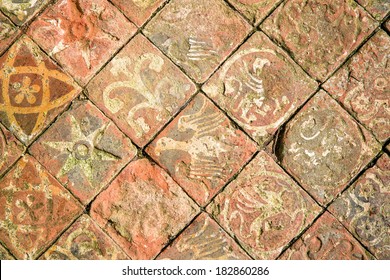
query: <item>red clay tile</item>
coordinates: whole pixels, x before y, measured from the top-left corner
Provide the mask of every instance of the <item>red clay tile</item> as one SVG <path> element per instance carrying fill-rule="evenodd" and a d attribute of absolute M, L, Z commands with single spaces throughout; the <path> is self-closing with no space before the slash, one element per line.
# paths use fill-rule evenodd
<path fill-rule="evenodd" d="M 83 215 L 69 228 L 53 246 L 49 248 L 46 252 L 40 259 L 46 260 L 124 260 L 128 258 L 120 248 L 97 226 L 89 216 Z"/>
<path fill-rule="evenodd" d="M 302 69 L 289 58 L 287 54 L 272 43 L 263 33 L 257 32 L 230 58 L 226 62 L 202 88 L 209 96 L 231 115 L 233 119 L 261 145 L 271 138 L 281 124 L 291 116 L 295 110 L 317 89 L 317 83 L 308 77 Z"/>
<path fill-rule="evenodd" d="M 372 259 L 372 257 L 353 237 L 335 218 L 326 212 L 325 212 L 303 236 L 299 239 L 288 249 L 283 253 L 280 259 L 305 260 L 353 260 Z"/>
<path fill-rule="evenodd" d="M 0 54 L 8 48 L 20 32 L 12 23 L 13 22 L 9 21 L 0 11 Z"/>
<path fill-rule="evenodd" d="M 112 0 L 113 3 L 133 22 L 139 26 L 143 25 L 151 16 L 162 4 L 168 0 Z"/>
<path fill-rule="evenodd" d="M 138 35 L 124 48 L 88 86 L 89 97 L 139 146 L 145 146 L 151 139 L 195 92 L 195 86 L 185 75 L 142 35 Z"/>
<path fill-rule="evenodd" d="M 82 210 L 79 203 L 33 158 L 29 156 L 25 156 L 20 160 L 7 175 L 0 180 L 0 240 L 17 258 L 24 259 L 31 259 L 35 258 L 46 249 L 46 248 L 58 235 L 63 230 L 71 223 Z"/>
<path fill-rule="evenodd" d="M 214 0 L 211 10 L 209 0 L 173 0 L 164 7 L 161 12 L 148 23 L 143 31 L 153 42 L 177 64 L 183 68 L 188 74 L 198 82 L 204 82 L 224 59 L 233 51 L 249 32 L 250 28 L 249 24 L 230 8 L 221 0 Z"/>
<path fill-rule="evenodd" d="M 237 238 L 245 250 L 258 259 L 275 259 L 294 237 L 301 233 L 303 229 L 311 223 L 320 211 L 320 207 L 313 201 L 265 152 L 261 152 L 256 157 L 226 189 L 216 197 L 207 209 L 225 229 Z"/>
<path fill-rule="evenodd" d="M 131 23 L 111 4 L 105 0 L 61 0 L 49 8 L 31 24 L 28 33 L 39 45 L 59 62 L 67 72 L 69 72 L 80 84 L 85 85 L 112 55 L 118 49 L 135 33 L 136 27 Z"/>
<path fill-rule="evenodd" d="M 257 24 L 265 18 L 271 10 L 275 8 L 275 7 L 284 0 L 226 0 L 229 2 L 248 19 L 252 24 Z"/>
<path fill-rule="evenodd" d="M 202 212 L 192 223 L 174 242 L 159 255 L 157 259 L 164 260 L 246 260 L 250 259 L 246 253 L 239 247 L 231 237 L 225 233 L 221 227 L 206 214 Z"/>
<path fill-rule="evenodd" d="M 224 185 L 249 159 L 257 149 L 254 143 L 243 133 L 234 127 L 225 115 L 205 97 L 200 93 L 158 136 L 146 149 L 147 153 L 151 155 L 161 165 L 169 171 L 172 176 L 191 197 L 201 205 L 205 205 Z"/>
<path fill-rule="evenodd" d="M 287 0 L 276 9 L 268 19 L 260 26 L 266 33 L 274 38 L 290 52 L 295 58 L 298 63 L 313 77 L 319 80 L 324 81 L 371 32 L 376 27 L 376 22 L 359 6 L 354 1 L 346 0 L 332 1 L 334 0 Z"/>
<path fill-rule="evenodd" d="M 179 232 L 196 215 L 198 208 L 175 182 L 169 177 L 167 173 L 157 166 L 152 164 L 147 159 L 141 159 L 129 164 L 124 170 L 113 182 L 108 189 L 102 192 L 92 204 L 91 213 L 92 217 L 121 247 L 133 259 L 150 259 L 155 257 L 169 240 Z"/>
<path fill-rule="evenodd" d="M 390 1 L 388 0 L 355 0 L 361 5 L 378 20 L 382 19 L 389 13 L 390 9 Z"/>
<path fill-rule="evenodd" d="M 0 124 L 0 176 L 12 165 L 13 165 L 16 161 L 22 154 L 25 150 L 25 148 L 7 129 Z"/>
<path fill-rule="evenodd" d="M 4 12 L 14 23 L 18 25 L 22 25 L 25 23 L 38 13 L 50 0 L 2 0 L 0 3 L 0 10 Z"/>
<path fill-rule="evenodd" d="M 373 252 L 376 257 L 382 259 L 390 259 L 390 235 L 389 235 L 390 221 L 390 159 L 388 155 L 384 154 L 378 161 L 375 166 L 369 169 L 339 198 L 330 206 L 329 211 L 333 213 L 357 238 Z"/>
<path fill-rule="evenodd" d="M 31 143 L 34 138 L 43 131 L 46 126 L 69 104 L 69 102 L 79 94 L 80 89 L 69 76 L 62 72 L 27 36 L 22 36 L 0 59 L 0 83 L 2 86 L 0 89 L 0 118 L 4 125 L 12 132 L 23 142 L 27 144 Z"/>
<path fill-rule="evenodd" d="M 353 119 L 330 97 L 323 91 L 319 91 L 288 124 L 278 140 L 277 150 L 277 156 L 281 163 L 317 201 L 324 205 L 331 201 L 349 182 L 382 148 L 370 133 Z"/>
<path fill-rule="evenodd" d="M 355 116 L 358 120 L 369 128 L 380 141 L 385 142 L 390 136 L 390 113 L 389 109 L 390 99 L 390 68 L 388 61 L 390 46 L 390 37 L 383 31 L 379 31 L 356 54 L 332 77 L 324 84 L 324 88 L 348 109 L 351 114 Z"/>
<path fill-rule="evenodd" d="M 14 260 L 14 257 L 10 254 L 9 253 L 4 247 L 0 245 L 0 260 Z"/>
<path fill-rule="evenodd" d="M 103 187 L 107 185 L 116 174 L 136 155 L 137 151 L 128 138 L 93 105 L 89 102 L 76 102 L 69 111 L 68 111 L 49 128 L 41 138 L 31 147 L 30 152 L 66 187 L 84 204 L 88 204 L 100 191 Z"/>

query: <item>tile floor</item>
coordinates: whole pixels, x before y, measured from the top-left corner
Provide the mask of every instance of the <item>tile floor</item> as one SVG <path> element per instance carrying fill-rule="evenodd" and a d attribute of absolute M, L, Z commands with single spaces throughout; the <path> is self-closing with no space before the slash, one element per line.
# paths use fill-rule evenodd
<path fill-rule="evenodd" d="M 0 0 L 0 259 L 390 259 L 390 18 L 390 0 L 22 0 Z"/>

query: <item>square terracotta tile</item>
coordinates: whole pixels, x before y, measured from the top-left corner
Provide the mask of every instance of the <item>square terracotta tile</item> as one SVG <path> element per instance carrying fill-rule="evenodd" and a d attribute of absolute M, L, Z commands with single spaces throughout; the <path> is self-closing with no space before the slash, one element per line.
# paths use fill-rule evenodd
<path fill-rule="evenodd" d="M 0 245 L 0 260 L 14 260 L 14 258 L 4 247 Z"/>
<path fill-rule="evenodd" d="M 66 231 L 54 245 L 50 247 L 40 259 L 47 260 L 124 260 L 128 258 L 120 248 L 99 228 L 89 216 L 83 215 Z"/>
<path fill-rule="evenodd" d="M 203 213 L 195 219 L 189 227 L 185 229 L 183 233 L 167 248 L 159 255 L 157 259 L 162 260 L 246 260 L 250 259 L 246 253 L 241 249 L 229 235 L 225 233 L 221 227 L 212 219 L 207 214 Z"/>
<path fill-rule="evenodd" d="M 49 124 L 79 93 L 81 89 L 76 83 L 45 55 L 33 41 L 26 36 L 22 36 L 0 59 L 0 119 L 6 127 L 20 139 L 24 144 L 30 144 L 34 138 L 42 132 Z"/>
<path fill-rule="evenodd" d="M 389 64 L 390 38 L 384 31 L 379 31 L 338 71 L 323 85 L 326 90 L 340 102 L 344 105 L 344 107 L 362 123 L 373 132 L 377 139 L 383 142 L 390 138 L 390 113 L 389 109 L 390 99 L 390 68 Z"/>
<path fill-rule="evenodd" d="M 269 140 L 283 122 L 289 118 L 297 109 L 317 88 L 317 83 L 313 80 L 283 51 L 276 46 L 261 32 L 257 32 L 239 48 L 237 52 L 225 62 L 222 66 L 202 88 L 204 92 L 216 102 L 248 133 L 261 145 Z"/>
<path fill-rule="evenodd" d="M 331 201 L 338 193 L 342 191 L 354 176 L 372 160 L 381 149 L 380 145 L 370 133 L 360 125 L 329 96 L 323 91 L 319 91 L 286 126 L 284 130 L 280 135 L 277 143 L 276 154 L 281 163 L 316 200 L 325 205 Z"/>
<path fill-rule="evenodd" d="M 103 187 L 107 185 L 116 174 L 136 155 L 137 151 L 128 138 L 90 102 L 77 102 L 72 105 L 71 109 L 62 115 L 33 145 L 29 150 L 48 170 L 52 174 L 83 203 L 88 204 L 100 191 Z"/>
<path fill-rule="evenodd" d="M 330 206 L 329 211 L 331 212 L 379 259 L 390 259 L 390 237 L 389 233 L 390 223 L 390 159 L 388 155 L 384 154 L 377 162 L 375 166 L 367 170 L 349 189 Z"/>
<path fill-rule="evenodd" d="M 20 32 L 12 23 L 12 22 L 0 12 L 0 54 L 8 48 Z"/>
<path fill-rule="evenodd" d="M 217 67 L 238 45 L 250 31 L 250 25 L 227 5 L 223 0 L 214 0 L 211 10 L 209 0 L 173 0 L 166 5 L 146 26 L 143 31 L 151 40 L 155 44 L 177 64 L 185 70 L 187 74 L 193 78 L 196 82 L 202 83 L 208 78 Z"/>
<path fill-rule="evenodd" d="M 253 24 L 257 24 L 261 21 L 279 4 L 284 0 L 226 0 L 232 5 L 239 11 Z"/>
<path fill-rule="evenodd" d="M 325 212 L 303 236 L 299 239 L 288 249 L 283 253 L 280 259 L 287 260 L 287 259 L 294 260 L 353 260 L 374 259 L 333 216 Z"/>
<path fill-rule="evenodd" d="M 136 27 L 131 23 L 111 4 L 105 0 L 61 0 L 49 8 L 31 24 L 28 33 L 39 45 L 59 62 L 67 72 L 71 74 L 80 84 L 85 85 L 92 77 L 103 65 L 136 31 Z"/>
<path fill-rule="evenodd" d="M 142 35 L 137 35 L 91 82 L 88 86 L 88 95 L 138 146 L 145 146 L 151 139 L 195 92 L 195 85 L 168 59 Z"/>
<path fill-rule="evenodd" d="M 102 192 L 93 203 L 91 209 L 91 216 L 116 242 L 132 259 L 153 259 L 168 242 L 172 238 L 190 222 L 199 210 L 196 205 L 170 177 L 164 170 L 145 159 L 140 159 L 129 164 L 113 182 L 108 189 Z"/>
<path fill-rule="evenodd" d="M 250 158 L 256 150 L 255 144 L 245 134 L 235 127 L 229 120 L 214 104 L 200 93 L 158 136 L 146 149 L 147 153 L 153 157 L 160 165 L 167 169 L 170 174 L 197 203 L 205 205 Z"/>
<path fill-rule="evenodd" d="M 0 176 L 12 165 L 13 165 L 22 154 L 25 150 L 25 148 L 5 127 L 0 124 Z"/>
<path fill-rule="evenodd" d="M 50 243 L 81 213 L 82 209 L 80 205 L 73 196 L 62 187 L 35 159 L 30 156 L 25 156 L 20 160 L 7 175 L 0 180 L 0 240 L 18 259 L 33 259 L 43 252 Z"/>
<path fill-rule="evenodd" d="M 294 237 L 300 234 L 314 219 L 319 213 L 321 208 L 274 162 L 272 158 L 264 152 L 260 152 L 255 158 L 227 188 L 214 199 L 207 209 L 225 229 L 237 238 L 245 250 L 257 259 L 275 259 Z"/>
<path fill-rule="evenodd" d="M 14 23 L 18 25 L 22 25 L 28 21 L 40 11 L 50 0 L 2 0 L 0 3 L 0 10 L 6 14 Z"/>
<path fill-rule="evenodd" d="M 355 0 L 361 5 L 378 20 L 382 20 L 390 11 L 390 1 L 388 0 Z"/>
<path fill-rule="evenodd" d="M 373 30 L 377 24 L 360 6 L 353 1 L 345 0 L 334 1 L 332 0 L 287 0 L 274 11 L 271 16 L 267 18 L 261 26 L 262 30 L 273 38 L 290 52 L 298 63 L 313 77 L 323 82 Z"/>
<path fill-rule="evenodd" d="M 133 22 L 138 26 L 142 26 L 163 3 L 168 0 L 112 0 L 113 3 Z"/>

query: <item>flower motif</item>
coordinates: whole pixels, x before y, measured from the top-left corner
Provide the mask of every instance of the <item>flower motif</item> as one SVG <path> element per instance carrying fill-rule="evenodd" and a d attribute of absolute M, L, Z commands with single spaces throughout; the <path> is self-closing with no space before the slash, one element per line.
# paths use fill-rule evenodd
<path fill-rule="evenodd" d="M 15 89 L 18 93 L 15 97 L 15 102 L 20 105 L 23 101 L 25 97 L 27 101 L 27 102 L 31 104 L 35 104 L 36 100 L 35 94 L 39 92 L 41 88 L 39 85 L 31 85 L 32 81 L 29 77 L 24 77 L 22 81 L 22 84 L 18 83 L 14 84 Z"/>

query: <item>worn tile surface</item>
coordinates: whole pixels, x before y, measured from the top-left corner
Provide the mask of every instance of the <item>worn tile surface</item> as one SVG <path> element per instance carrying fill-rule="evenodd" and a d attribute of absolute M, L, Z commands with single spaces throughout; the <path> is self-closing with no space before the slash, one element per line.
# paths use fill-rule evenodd
<path fill-rule="evenodd" d="M 100 226 L 106 230 L 109 234 L 123 249 L 132 259 L 149 259 L 155 257 L 172 236 L 176 235 L 197 213 L 197 207 L 176 183 L 159 167 L 150 163 L 146 158 L 130 163 L 127 167 L 115 180 L 108 189 L 102 192 L 92 205 L 91 214 Z"/>
<path fill-rule="evenodd" d="M 72 195 L 63 188 L 36 160 L 29 156 L 25 156 L 20 160 L 7 175 L 0 180 L 0 201 L 2 206 L 0 210 L 0 239 L 16 257 L 21 258 L 31 259 L 36 257 L 45 250 L 48 245 L 74 220 L 81 211 L 80 205 Z"/>
<path fill-rule="evenodd" d="M 332 216 L 328 213 L 324 213 L 304 235 L 299 239 L 287 250 L 283 253 L 280 259 L 307 260 L 355 260 L 372 259 L 372 257 L 346 229 Z"/>
<path fill-rule="evenodd" d="M 89 216 L 83 215 L 68 229 L 54 245 L 50 247 L 40 259 L 57 260 L 124 260 L 129 258 L 126 255 L 95 223 Z"/>
<path fill-rule="evenodd" d="M 390 138 L 390 112 L 389 108 L 390 100 L 390 37 L 383 31 L 379 31 L 360 49 L 358 53 L 331 78 L 325 83 L 324 88 L 339 101 L 362 123 L 373 132 L 379 141 L 385 141 Z"/>
<path fill-rule="evenodd" d="M 81 201 L 86 204 L 107 185 L 118 172 L 123 167 L 136 155 L 136 150 L 129 139 L 93 105 L 89 102 L 76 102 L 53 126 L 49 128 L 41 138 L 31 147 L 30 152 L 66 187 Z"/>
<path fill-rule="evenodd" d="M 185 75 L 142 35 L 137 35 L 109 64 L 88 86 L 89 97 L 108 115 L 112 118 L 121 129 L 139 146 L 145 146 L 151 139 L 167 122 L 173 116 L 189 97 L 195 93 L 195 86 Z"/>
<path fill-rule="evenodd" d="M 89 80 L 110 57 L 115 51 L 125 43 L 136 30 L 136 27 L 132 24 L 113 6 L 107 0 L 60 0 L 53 6 L 47 10 L 33 22 L 29 29 L 28 34 L 44 49 L 52 56 L 78 81 L 82 84 L 86 84 Z"/>
<path fill-rule="evenodd" d="M 331 0 L 288 0 L 281 4 L 276 10 L 261 26 L 263 30 L 291 52 L 296 61 L 313 77 L 322 81 L 330 74 L 347 58 L 348 54 L 356 48 L 371 32 L 377 23 L 359 6 L 354 1 L 346 0 L 333 1 Z"/>
<path fill-rule="evenodd" d="M 206 214 L 202 213 L 174 242 L 172 245 L 167 248 L 159 255 L 157 259 L 166 260 L 245 260 L 250 259 L 240 247 L 234 242 L 232 238 L 228 236 L 218 224 Z"/>
<path fill-rule="evenodd" d="M 246 250 L 254 257 L 258 259 L 275 259 L 281 252 L 284 247 L 309 224 L 311 223 L 320 210 L 319 206 L 290 178 L 283 171 L 265 152 L 261 152 L 256 157 L 243 171 L 214 201 L 207 209 L 219 222 L 224 228 L 235 236 Z"/>
<path fill-rule="evenodd" d="M 370 133 L 355 121 L 330 97 L 323 91 L 319 91 L 285 127 L 283 133 L 279 134 L 277 156 L 283 166 L 301 183 L 303 187 L 317 199 L 320 203 L 324 205 L 331 201 L 349 182 L 359 171 L 371 161 L 380 150 L 380 145 Z"/>
<path fill-rule="evenodd" d="M 385 153 L 377 162 L 375 166 L 369 169 L 355 182 L 353 186 L 330 206 L 330 210 L 335 216 L 339 218 L 342 223 L 364 244 L 371 250 L 378 259 L 390 259 L 390 237 L 388 231 L 390 227 L 390 158 Z"/>
<path fill-rule="evenodd" d="M 164 8 L 157 16 L 150 21 L 144 30 L 145 34 L 176 63 L 182 67 L 188 74 L 198 82 L 204 82 L 215 69 L 230 52 L 242 41 L 249 31 L 251 27 L 241 17 L 236 14 L 221 0 L 217 0 L 213 1 L 213 7 L 211 10 L 209 0 L 174 0 L 167 4 Z"/>
<path fill-rule="evenodd" d="M 231 122 L 227 119 L 219 109 L 210 102 L 207 98 L 199 94 L 152 143 L 146 150 L 152 157 L 164 167 L 195 201 L 203 205 L 209 201 L 252 155 L 255 151 L 256 147 L 253 142 L 244 134 L 239 130 L 233 127 Z"/>
<path fill-rule="evenodd" d="M 49 125 L 52 120 L 68 105 L 70 101 L 78 95 L 80 89 L 68 75 L 67 75 L 42 52 L 35 43 L 30 40 L 27 36 L 22 36 L 0 59 L 0 81 L 1 85 L 0 92 L 0 120 L 21 140 L 26 144 L 28 144 Z"/>
<path fill-rule="evenodd" d="M 288 55 L 275 45 L 262 33 L 257 32 L 253 35 L 219 70 L 202 88 L 206 93 L 231 115 L 233 119 L 261 145 L 266 143 L 279 127 L 317 88 L 316 82 L 308 77 L 304 72 Z"/>
<path fill-rule="evenodd" d="M 389 80 L 390 14 L 389 0 L 6 0 L 0 0 L 0 259 L 71 259 L 75 260 L 158 259 L 200 260 L 279 259 L 389 259 L 389 163 L 390 149 Z"/>

